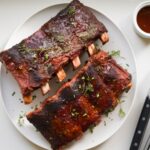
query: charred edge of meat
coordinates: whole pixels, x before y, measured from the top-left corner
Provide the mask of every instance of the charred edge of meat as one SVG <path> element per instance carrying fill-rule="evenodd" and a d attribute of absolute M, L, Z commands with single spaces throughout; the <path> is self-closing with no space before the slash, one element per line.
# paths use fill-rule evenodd
<path fill-rule="evenodd" d="M 59 69 L 67 63 L 68 63 L 69 59 L 73 60 L 79 56 L 83 49 L 92 43 L 99 38 L 100 38 L 104 44 L 108 40 L 106 37 L 107 30 L 103 24 L 99 22 L 89 9 L 82 4 L 77 0 L 73 0 L 67 7 L 61 11 L 54 17 L 45 24 L 37 31 L 32 35 L 11 48 L 7 51 L 0 53 L 0 60 L 4 62 L 7 68 L 13 75 L 18 82 L 22 91 L 23 96 L 28 96 L 31 92 L 45 84 L 55 74 L 59 73 Z M 81 64 L 78 58 L 74 67 L 76 68 Z M 63 73 L 63 78 L 61 75 L 60 79 L 61 81 L 65 76 Z"/>
<path fill-rule="evenodd" d="M 72 80 L 64 84 L 57 92 L 54 96 L 50 97 L 46 100 L 43 103 L 38 109 L 32 112 L 27 115 L 28 120 L 38 129 L 51 144 L 54 149 L 58 149 L 62 146 L 82 135 L 81 133 L 85 131 L 92 125 L 97 122 L 102 114 L 114 109 L 117 104 L 117 98 L 115 92 L 106 84 L 101 75 L 97 69 L 97 66 L 109 64 L 111 60 L 107 53 L 101 51 L 90 58 L 88 62 L 72 79 Z M 67 117 L 69 123 L 74 124 L 77 128 L 75 136 L 74 136 L 74 129 L 73 131 L 67 126 L 64 130 L 62 119 L 64 120 L 64 116 Z M 56 120 L 61 122 L 59 126 L 62 130 L 58 132 L 63 132 L 63 136 L 60 137 L 56 132 L 59 124 L 53 124 Z M 68 137 L 68 134 L 64 136 L 64 131 L 68 127 L 70 137 Z M 132 81 L 128 81 L 129 83 L 124 82 L 124 87 L 127 86 Z M 90 116 L 87 120 L 85 119 L 89 114 L 91 112 L 90 114 L 96 114 Z M 83 118 L 79 117 L 81 116 L 80 112 L 84 112 L 82 115 Z M 86 104 L 80 109 L 82 103 Z M 115 76 L 117 81 L 120 76 Z M 120 82 L 116 82 L 115 84 L 120 84 Z M 122 93 L 125 90 L 120 89 Z M 45 126 L 45 122 L 47 122 L 47 126 Z M 126 75 L 124 80 L 127 80 Z M 57 127 L 54 130 L 53 126 Z M 120 74 L 125 71 L 119 72 Z M 87 114 L 87 110 L 91 110 L 88 112 Z M 88 106 L 86 103 L 89 103 Z M 65 112 L 65 115 L 62 114 Z M 51 140 L 48 138 L 51 137 Z M 85 106 L 87 107 L 85 110 Z M 117 68 L 112 68 L 115 69 Z M 124 73 L 123 76 L 124 78 Z M 86 114 L 85 111 L 86 109 Z"/>

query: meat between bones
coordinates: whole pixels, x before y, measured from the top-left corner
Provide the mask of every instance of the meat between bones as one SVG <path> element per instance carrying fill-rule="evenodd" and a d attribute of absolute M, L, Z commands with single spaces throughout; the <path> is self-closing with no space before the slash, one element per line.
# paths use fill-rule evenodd
<path fill-rule="evenodd" d="M 52 148 L 56 150 L 60 149 L 61 147 L 78 138 L 88 129 L 98 124 L 103 113 L 110 111 L 108 110 L 114 109 L 118 102 L 118 99 L 123 92 L 129 90 L 131 86 L 131 75 L 125 70 L 121 67 L 104 51 L 100 51 L 100 52 L 92 56 L 87 63 L 70 81 L 66 83 L 57 91 L 55 95 L 46 99 L 39 107 L 39 108 L 34 111 L 27 114 L 27 118 L 42 134 L 50 143 Z"/>
<path fill-rule="evenodd" d="M 79 56 L 87 47 L 91 56 L 94 52 L 94 46 L 93 42 L 98 39 L 100 39 L 104 45 L 108 40 L 108 36 L 106 27 L 99 21 L 96 18 L 88 8 L 82 4 L 77 0 L 73 0 L 68 6 L 59 12 L 56 16 L 51 19 L 46 23 L 37 31 L 30 36 L 6 51 L 0 53 L 0 60 L 5 64 L 7 69 L 11 72 L 17 81 L 21 89 L 24 99 L 25 103 L 30 103 L 32 100 L 31 96 L 31 92 L 40 87 L 41 87 L 43 94 L 46 94 L 50 89 L 48 82 L 52 77 L 52 76 L 56 74 L 61 82 L 66 76 L 65 72 L 62 67 L 71 60 L 73 64 L 74 68 L 76 68 L 80 65 L 80 61 Z"/>

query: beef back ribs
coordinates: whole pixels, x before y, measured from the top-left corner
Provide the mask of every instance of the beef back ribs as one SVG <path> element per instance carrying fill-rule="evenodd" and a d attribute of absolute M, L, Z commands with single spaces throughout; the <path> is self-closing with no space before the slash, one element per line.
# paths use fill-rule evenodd
<path fill-rule="evenodd" d="M 88 62 L 72 79 L 72 80 L 66 83 L 58 90 L 54 96 L 48 98 L 42 103 L 38 109 L 34 111 L 27 114 L 27 118 L 42 134 L 50 143 L 52 148 L 55 150 L 59 149 L 73 140 L 78 138 L 78 137 L 82 136 L 83 132 L 92 126 L 95 126 L 100 120 L 102 114 L 109 111 L 110 109 L 114 109 L 117 104 L 119 96 L 126 90 L 131 88 L 131 75 L 121 67 L 105 52 L 101 51 L 90 58 Z"/>
<path fill-rule="evenodd" d="M 38 30 L 29 37 L 23 40 L 18 44 L 7 50 L 0 53 L 0 60 L 5 64 L 7 69 L 10 71 L 17 81 L 21 89 L 24 98 L 30 96 L 31 92 L 40 87 L 46 84 L 52 77 L 52 75 L 56 74 L 59 70 L 63 66 L 70 60 L 72 60 L 82 53 L 85 47 L 87 47 L 97 39 L 100 38 L 104 44 L 108 40 L 103 39 L 103 35 L 108 31 L 103 24 L 96 19 L 96 18 L 88 8 L 82 4 L 77 0 L 73 0 L 68 6 L 59 12 L 56 16 L 51 19 Z"/>

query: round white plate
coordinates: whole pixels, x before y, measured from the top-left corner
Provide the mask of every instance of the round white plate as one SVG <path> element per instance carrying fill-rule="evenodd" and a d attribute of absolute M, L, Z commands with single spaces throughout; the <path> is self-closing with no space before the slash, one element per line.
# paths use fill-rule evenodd
<path fill-rule="evenodd" d="M 118 63 L 128 69 L 128 71 L 132 74 L 132 78 L 133 86 L 128 93 L 123 95 L 121 99 L 125 101 L 125 102 L 118 106 L 116 108 L 108 117 L 103 116 L 101 123 L 94 128 L 94 132 L 91 134 L 88 130 L 80 140 L 74 142 L 66 148 L 72 150 L 83 150 L 91 148 L 100 144 L 106 140 L 114 134 L 121 126 L 125 120 L 130 111 L 133 104 L 134 97 L 136 89 L 136 69 L 134 56 L 127 40 L 115 24 L 111 20 L 101 13 L 100 13 L 95 10 L 91 9 L 98 19 L 104 23 L 107 28 L 109 32 L 110 40 L 102 49 L 109 51 L 114 50 L 120 50 L 121 55 L 125 58 L 120 57 L 116 58 Z M 20 98 L 22 99 L 21 93 L 19 87 L 17 83 L 10 73 L 6 73 L 5 66 L 1 66 L 1 72 L 0 85 L 3 102 L 7 113 L 11 121 L 21 134 L 34 143 L 46 149 L 50 149 L 49 143 L 44 139 L 40 133 L 36 131 L 34 127 L 27 121 L 25 117 L 20 120 L 19 115 L 32 110 L 35 105 L 40 103 L 44 98 L 49 96 L 47 95 L 43 97 L 40 90 L 36 91 L 32 94 L 37 96 L 33 103 L 29 105 L 25 105 L 21 102 Z M 67 5 L 65 4 L 61 4 L 59 5 L 55 5 L 44 9 L 37 13 L 31 17 L 21 26 L 16 30 L 10 39 L 5 48 L 6 49 L 10 48 L 10 47 L 19 42 L 24 38 L 30 35 L 38 29 L 47 21 Z M 52 89 L 49 95 L 53 95 L 60 85 L 56 83 L 57 78 L 54 78 L 50 83 Z M 68 65 L 65 69 L 69 78 L 76 73 L 72 71 L 71 65 Z M 126 114 L 125 118 L 120 118 L 118 114 L 120 107 L 122 107 Z M 82 63 L 87 57 L 86 51 L 82 58 Z M 22 126 L 18 125 L 18 120 L 21 122 Z M 14 96 L 12 93 L 15 91 Z"/>

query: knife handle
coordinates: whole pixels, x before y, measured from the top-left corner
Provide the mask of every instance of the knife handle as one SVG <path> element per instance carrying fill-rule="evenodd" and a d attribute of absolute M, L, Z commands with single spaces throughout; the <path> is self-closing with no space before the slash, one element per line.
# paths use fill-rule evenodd
<path fill-rule="evenodd" d="M 150 96 L 147 96 L 145 102 L 141 113 L 140 116 L 135 132 L 131 143 L 130 150 L 139 150 L 140 145 L 145 131 L 147 124 L 149 120 L 150 114 Z"/>

